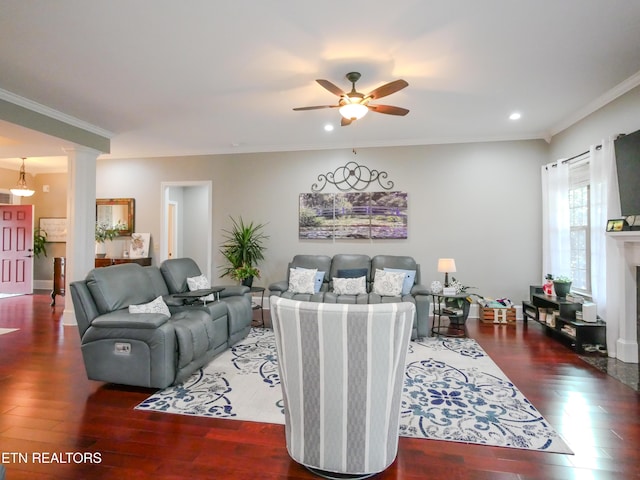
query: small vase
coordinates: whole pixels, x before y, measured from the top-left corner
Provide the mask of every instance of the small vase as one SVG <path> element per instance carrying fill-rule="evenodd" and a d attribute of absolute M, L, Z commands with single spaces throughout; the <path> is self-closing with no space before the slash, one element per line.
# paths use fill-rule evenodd
<path fill-rule="evenodd" d="M 246 278 L 241 281 L 241 284 L 250 288 L 252 287 L 253 279 L 255 278 L 252 276 Z"/>
<path fill-rule="evenodd" d="M 106 255 L 106 247 L 104 243 L 105 242 L 96 242 L 95 245 L 95 254 L 96 258 L 104 258 Z"/>

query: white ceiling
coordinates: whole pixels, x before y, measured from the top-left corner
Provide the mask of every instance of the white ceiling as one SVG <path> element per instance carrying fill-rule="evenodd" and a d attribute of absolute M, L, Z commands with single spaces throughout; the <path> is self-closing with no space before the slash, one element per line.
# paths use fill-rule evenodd
<path fill-rule="evenodd" d="M 640 82 L 640 0 L 399 0 L 395 2 L 365 0 L 310 2 L 295 0 L 178 1 L 174 0 L 60 0 L 46 2 L 0 0 L 0 88 L 113 134 L 111 157 L 155 156 L 403 145 L 490 140 L 548 138 L 620 92 Z M 337 103 L 337 98 L 313 81 L 326 78 L 347 91 L 350 86 L 344 76 L 349 70 L 363 73 L 357 89 L 365 93 L 387 82 L 403 77 L 410 86 L 378 102 L 411 109 L 406 118 L 373 113 L 347 127 L 340 127 L 337 109 L 294 112 L 293 107 Z M 0 122 L 0 156 L 18 166 L 20 156 L 60 156 L 62 142 Z M 507 119 L 513 110 L 523 113 L 519 122 Z M 322 128 L 328 122 L 337 126 L 331 133 Z"/>

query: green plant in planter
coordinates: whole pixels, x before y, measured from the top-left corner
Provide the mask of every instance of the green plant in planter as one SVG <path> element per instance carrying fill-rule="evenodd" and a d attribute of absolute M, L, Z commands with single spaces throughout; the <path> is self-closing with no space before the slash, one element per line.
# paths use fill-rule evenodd
<path fill-rule="evenodd" d="M 111 227 L 106 224 L 101 224 L 96 222 L 95 229 L 95 241 L 98 243 L 103 243 L 107 240 L 112 240 L 120 234 L 120 231 L 127 227 L 123 224 L 119 223 L 112 227 Z"/>
<path fill-rule="evenodd" d="M 559 277 L 552 278 L 554 282 L 559 283 L 572 283 L 572 279 L 566 276 L 557 276 Z"/>
<path fill-rule="evenodd" d="M 260 278 L 260 271 L 255 267 L 250 266 L 245 264 L 233 270 L 230 274 L 231 277 L 236 280 L 249 286 L 251 286 L 251 282 L 254 277 Z"/>
<path fill-rule="evenodd" d="M 36 258 L 39 258 L 41 254 L 47 257 L 46 247 L 45 247 L 47 232 L 38 228 L 34 230 L 33 247 L 33 253 Z"/>
<path fill-rule="evenodd" d="M 570 292 L 571 287 L 572 283 L 572 279 L 566 276 L 559 276 L 554 278 L 553 279 L 554 289 L 557 296 L 563 298 L 567 296 Z"/>
<path fill-rule="evenodd" d="M 241 217 L 237 220 L 230 216 L 232 223 L 232 228 L 229 230 L 223 230 L 225 241 L 221 247 L 220 251 L 226 260 L 228 265 L 222 266 L 222 276 L 228 276 L 242 282 L 242 281 L 251 277 L 259 277 L 259 270 L 256 268 L 259 261 L 264 259 L 264 252 L 266 248 L 264 245 L 265 240 L 269 238 L 263 231 L 265 224 L 245 223 Z"/>
<path fill-rule="evenodd" d="M 464 285 L 454 277 L 452 277 L 452 281 L 449 286 L 455 288 L 456 294 L 459 295 L 467 293 L 469 289 L 474 289 L 477 287 L 467 286 Z M 459 308 L 463 308 L 464 299 L 460 298 L 455 299 L 446 299 L 447 306 Z"/>

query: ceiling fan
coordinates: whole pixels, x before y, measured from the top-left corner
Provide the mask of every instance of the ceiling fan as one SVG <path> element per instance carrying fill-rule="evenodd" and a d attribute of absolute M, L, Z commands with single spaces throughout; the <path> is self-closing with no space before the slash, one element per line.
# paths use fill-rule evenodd
<path fill-rule="evenodd" d="M 369 102 L 392 94 L 408 86 L 407 82 L 401 79 L 390 82 L 375 89 L 366 95 L 356 91 L 355 84 L 361 77 L 360 72 L 350 72 L 345 76 L 352 84 L 352 88 L 350 92 L 345 92 L 330 81 L 322 79 L 317 79 L 316 82 L 330 92 L 340 97 L 340 99 L 337 105 L 327 105 L 292 108 L 296 111 L 321 109 L 326 108 L 338 108 L 342 116 L 341 125 L 344 126 L 349 125 L 354 121 L 361 118 L 370 110 L 374 112 L 393 115 L 404 116 L 410 111 L 404 108 L 386 105 L 371 105 Z"/>

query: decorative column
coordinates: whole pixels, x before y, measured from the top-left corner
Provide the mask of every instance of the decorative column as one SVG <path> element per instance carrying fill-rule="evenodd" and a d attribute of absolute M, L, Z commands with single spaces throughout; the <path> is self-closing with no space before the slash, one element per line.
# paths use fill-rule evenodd
<path fill-rule="evenodd" d="M 72 281 L 84 279 L 89 271 L 94 268 L 95 248 L 94 232 L 95 228 L 96 184 L 96 166 L 97 158 L 102 152 L 84 147 L 65 149 L 68 159 L 67 218 L 66 269 L 66 281 L 65 290 L 67 294 L 64 311 L 62 317 L 63 325 L 76 325 L 77 323 L 70 292 L 69 285 Z"/>

